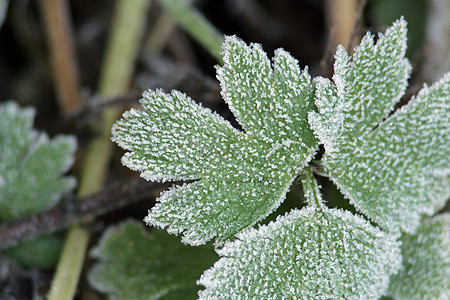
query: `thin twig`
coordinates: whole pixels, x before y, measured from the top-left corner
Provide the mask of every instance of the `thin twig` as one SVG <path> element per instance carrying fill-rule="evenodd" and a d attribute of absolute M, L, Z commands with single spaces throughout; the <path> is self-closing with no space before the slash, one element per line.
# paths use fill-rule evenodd
<path fill-rule="evenodd" d="M 50 233 L 62 229 L 86 219 L 100 216 L 138 201 L 155 196 L 155 189 L 158 185 L 154 183 L 138 178 L 125 183 L 115 184 L 107 189 L 97 194 L 80 199 L 71 199 L 71 201 L 64 202 L 52 209 L 29 217 L 14 223 L 7 224 L 0 227 L 0 250 L 14 246 L 23 241 L 37 237 L 43 234 Z"/>

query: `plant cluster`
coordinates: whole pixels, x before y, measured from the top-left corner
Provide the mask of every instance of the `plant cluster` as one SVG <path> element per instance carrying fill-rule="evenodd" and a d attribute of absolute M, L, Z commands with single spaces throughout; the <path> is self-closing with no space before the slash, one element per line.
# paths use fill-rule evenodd
<path fill-rule="evenodd" d="M 406 22 L 401 18 L 376 39 L 368 32 L 351 57 L 342 46 L 336 50 L 333 80 L 320 77 L 312 78 L 289 53 L 279 48 L 271 62 L 259 44 L 247 45 L 236 36 L 226 37 L 223 46 L 223 66 L 216 68 L 222 95 L 241 128 L 235 128 L 225 119 L 177 91 L 167 94 L 159 90 L 144 92 L 141 102 L 145 110 L 130 109 L 112 128 L 113 140 L 127 151 L 121 162 L 148 180 L 161 182 L 185 180 L 194 181 L 164 191 L 145 219 L 147 224 L 166 229 L 170 234 L 181 234 L 184 244 L 196 246 L 215 240 L 215 248 L 221 259 L 203 273 L 197 283 L 206 288 L 198 292 L 200 299 L 334 299 L 377 298 L 386 294 L 406 299 L 442 298 L 450 292 L 450 246 L 448 234 L 450 215 L 446 214 L 422 221 L 424 217 L 433 215 L 444 205 L 450 194 L 450 97 L 450 73 L 431 86 L 426 86 L 404 106 L 394 110 L 406 89 L 411 67 L 406 57 Z M 328 176 L 360 214 L 326 206 L 309 165 L 320 144 L 326 149 L 320 161 L 321 174 Z M 293 182 L 299 175 L 301 180 L 307 205 L 289 212 L 266 225 L 255 226 L 280 206 Z M 159 298 L 186 286 L 175 283 L 146 296 Z M 106 277 L 93 275 L 90 280 L 99 287 Z M 114 294 L 114 286 L 103 290 Z"/>
<path fill-rule="evenodd" d="M 447 299 L 450 291 L 450 213 L 435 214 L 444 206 L 450 195 L 450 72 L 431 86 L 426 86 L 406 104 L 398 107 L 407 87 L 411 66 L 406 57 L 406 22 L 401 18 L 376 38 L 368 32 L 351 56 L 341 45 L 336 49 L 333 80 L 320 77 L 313 78 L 287 51 L 277 49 L 271 61 L 258 43 L 248 45 L 235 36 L 225 37 L 222 55 L 224 64 L 216 69 L 223 97 L 240 127 L 234 128 L 229 121 L 178 91 L 167 94 L 160 90 L 144 92 L 141 102 L 144 110 L 130 109 L 112 128 L 113 141 L 127 151 L 121 162 L 147 180 L 161 182 L 188 181 L 163 192 L 145 219 L 146 224 L 165 229 L 170 234 L 181 235 L 181 240 L 160 230 L 147 233 L 139 223 L 129 221 L 107 230 L 91 254 L 98 262 L 89 273 L 90 284 L 113 299 L 241 299 L 373 299 L 388 295 L 396 299 Z M 62 176 L 72 164 L 76 143 L 74 137 L 60 136 L 52 139 L 32 128 L 34 110 L 19 108 L 13 101 L 0 105 L 0 222 L 9 222 L 54 207 L 63 194 L 75 187 L 74 178 Z M 42 257 L 59 250 L 60 240 L 53 234 L 5 250 L 7 255 L 43 268 L 54 265 Z M 328 205 L 322 197 L 316 175 L 328 177 L 353 206 L 354 211 Z M 296 179 L 301 181 L 305 202 L 265 223 L 269 215 L 274 216 Z"/>

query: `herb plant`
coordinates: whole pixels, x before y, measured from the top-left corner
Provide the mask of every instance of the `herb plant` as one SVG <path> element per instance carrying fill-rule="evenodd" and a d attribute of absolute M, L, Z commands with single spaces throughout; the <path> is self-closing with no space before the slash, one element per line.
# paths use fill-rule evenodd
<path fill-rule="evenodd" d="M 241 127 L 237 129 L 221 117 L 177 90 L 168 95 L 159 90 L 145 92 L 141 101 L 144 110 L 131 109 L 112 127 L 113 140 L 127 151 L 122 160 L 126 166 L 141 173 L 142 178 L 153 181 L 193 180 L 193 182 L 173 187 L 162 194 L 145 219 L 147 224 L 167 229 L 170 234 L 182 234 L 183 243 L 198 246 L 214 239 L 216 250 L 221 258 L 201 276 L 197 283 L 206 288 L 198 293 L 200 299 L 351 299 L 362 298 L 375 299 L 386 294 L 409 299 L 422 299 L 428 297 L 422 290 L 433 289 L 429 296 L 439 298 L 449 294 L 448 273 L 449 236 L 440 234 L 449 229 L 448 215 L 424 223 L 422 230 L 416 231 L 423 218 L 434 214 L 444 205 L 450 194 L 450 72 L 430 87 L 426 86 L 402 108 L 394 110 L 406 88 L 411 66 L 405 58 L 406 42 L 406 22 L 401 18 L 376 39 L 370 34 L 366 35 L 351 57 L 342 46 L 336 50 L 333 81 L 320 77 L 312 79 L 307 69 L 300 70 L 298 62 L 283 50 L 279 49 L 271 62 L 259 44 L 247 45 L 236 37 L 226 37 L 223 47 L 223 66 L 217 69 L 223 97 Z M 326 149 L 320 162 L 321 173 L 329 177 L 356 208 L 358 215 L 339 208 L 328 208 L 321 197 L 320 190 L 308 164 L 317 152 L 320 143 Z M 284 200 L 287 191 L 297 176 L 301 179 L 307 205 L 301 209 L 294 209 L 266 225 L 254 226 L 274 211 Z M 436 268 L 417 272 L 417 282 L 407 277 L 425 261 Z M 409 281 L 426 286 L 418 290 L 398 288 L 402 281 Z M 165 293 L 142 296 L 157 299 Z M 423 259 L 417 251 L 432 253 Z M 436 231 L 426 240 L 422 237 Z"/>
<path fill-rule="evenodd" d="M 47 134 L 39 132 L 33 129 L 34 109 L 30 108 L 21 108 L 14 102 L 10 101 L 0 105 L 0 222 L 19 218 L 48 209 L 56 204 L 60 199 L 63 193 L 70 191 L 75 185 L 75 178 L 62 176 L 73 163 L 73 157 L 76 147 L 76 142 L 73 136 L 58 136 L 51 140 L 48 138 Z"/>
<path fill-rule="evenodd" d="M 46 134 L 33 129 L 33 124 L 35 112 L 34 108 L 20 108 L 13 100 L 0 104 L 0 223 L 16 220 L 44 211 L 56 205 L 61 198 L 63 194 L 70 192 L 75 187 L 75 178 L 63 176 L 72 165 L 77 142 L 73 136 L 60 136 L 50 139 Z M 56 264 L 61 245 L 60 239 L 54 235 L 43 235 L 36 239 L 26 241 L 3 252 L 17 261 L 24 266 L 30 267 L 51 268 Z"/>

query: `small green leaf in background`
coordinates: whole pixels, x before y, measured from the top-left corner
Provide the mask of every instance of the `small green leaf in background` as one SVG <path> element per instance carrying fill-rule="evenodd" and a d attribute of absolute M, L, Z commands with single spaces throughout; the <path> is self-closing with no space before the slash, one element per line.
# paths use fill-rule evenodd
<path fill-rule="evenodd" d="M 63 244 L 62 240 L 59 236 L 52 234 L 48 235 L 43 235 L 35 239 L 25 241 L 16 246 L 7 249 L 3 251 L 6 256 L 13 259 L 21 266 L 26 268 L 33 267 L 45 270 L 50 270 L 57 264 Z"/>
<path fill-rule="evenodd" d="M 30 108 L 21 108 L 13 102 L 0 103 L 0 222 L 9 221 L 20 218 L 49 209 L 59 201 L 63 193 L 69 192 L 75 185 L 75 178 L 62 176 L 72 164 L 77 141 L 71 136 L 59 136 L 49 141 L 48 136 L 33 129 L 34 110 Z M 49 269 L 57 262 L 62 243 L 56 236 L 43 236 L 43 237 L 25 242 L 14 247 L 7 249 L 4 253 L 15 260 L 24 267 L 34 267 Z"/>
<path fill-rule="evenodd" d="M 76 142 L 74 138 L 69 136 L 59 136 L 49 141 L 48 136 L 33 129 L 34 110 L 30 108 L 21 109 L 13 102 L 8 102 L 0 105 L 0 222 L 19 218 L 51 208 L 60 200 L 62 194 L 71 190 L 75 185 L 75 179 L 71 177 L 62 177 L 72 164 L 74 152 L 76 148 Z"/>
<path fill-rule="evenodd" d="M 202 246 L 195 248 L 181 244 L 179 238 L 171 236 L 164 232 L 157 230 L 147 233 L 140 223 L 129 221 L 105 232 L 99 243 L 92 253 L 95 258 L 99 259 L 99 263 L 93 268 L 89 275 L 90 283 L 98 290 L 108 294 L 109 299 L 197 299 L 197 292 L 200 287 L 196 285 L 196 281 L 205 269 L 209 268 L 218 258 L 211 245 Z"/>
<path fill-rule="evenodd" d="M 425 31 L 430 3 L 433 1 L 425 0 L 394 0 L 396 1 L 388 0 L 372 0 L 370 3 L 372 9 L 368 10 L 371 18 L 377 27 L 388 26 L 401 16 L 403 16 L 408 20 L 415 20 L 409 25 L 408 48 L 406 55 L 411 59 L 420 56 L 423 49 L 425 37 Z"/>
<path fill-rule="evenodd" d="M 424 221 L 416 233 L 411 235 L 409 233 L 401 238 L 402 244 L 403 264 L 398 274 L 391 278 L 390 293 L 397 299 L 421 300 L 428 299 L 448 299 L 450 292 L 450 213 L 445 213 Z"/>
<path fill-rule="evenodd" d="M 272 222 L 257 229 L 249 229 L 238 234 L 237 240 L 225 243 L 225 246 L 217 251 L 222 258 L 210 269 L 205 272 L 198 282 L 207 288 L 199 293 L 201 299 L 362 299 L 376 299 L 384 293 L 389 283 L 389 276 L 397 271 L 401 260 L 399 245 L 394 236 L 380 230 L 361 218 L 343 210 L 329 209 L 322 205 L 321 207 L 308 207 L 300 210 L 296 209 Z"/>
<path fill-rule="evenodd" d="M 282 203 L 294 178 L 313 156 L 317 147 L 317 142 L 308 124 L 308 112 L 314 109 L 313 99 L 314 91 L 310 76 L 306 70 L 301 71 L 296 60 L 283 50 L 276 50 L 272 63 L 259 44 L 248 45 L 234 36 L 225 38 L 223 50 L 225 64 L 217 71 L 222 90 L 222 95 L 245 132 L 235 129 L 223 118 L 198 104 L 182 93 L 174 91 L 169 95 L 159 91 L 146 91 L 141 102 L 145 110 L 130 110 L 112 127 L 113 140 L 129 152 L 124 155 L 122 162 L 131 169 L 141 172 L 141 176 L 148 180 L 158 181 L 177 180 L 200 180 L 193 183 L 174 187 L 161 195 L 156 205 L 145 219 L 148 224 L 167 228 L 169 233 L 184 233 L 183 242 L 193 245 L 200 245 L 216 237 L 216 243 L 220 244 L 242 230 L 265 218 Z"/>
<path fill-rule="evenodd" d="M 324 79 L 317 80 L 316 104 L 319 112 L 310 112 L 310 123 L 326 150 L 322 161 L 326 171 L 342 192 L 359 211 L 371 219 L 384 229 L 390 231 L 403 230 L 410 233 L 416 229 L 423 215 L 431 215 L 444 205 L 450 194 L 450 146 L 450 72 L 430 87 L 425 86 L 409 103 L 390 116 L 389 115 L 405 91 L 410 69 L 410 65 L 404 57 L 406 48 L 406 22 L 402 19 L 393 24 L 375 43 L 371 35 L 366 35 L 351 60 L 344 48 L 338 48 L 336 56 L 334 82 Z"/>

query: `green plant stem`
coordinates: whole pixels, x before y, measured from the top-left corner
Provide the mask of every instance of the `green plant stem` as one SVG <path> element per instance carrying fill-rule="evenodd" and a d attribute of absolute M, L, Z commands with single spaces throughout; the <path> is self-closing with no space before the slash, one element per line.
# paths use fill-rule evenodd
<path fill-rule="evenodd" d="M 167 11 L 177 22 L 183 29 L 187 32 L 201 45 L 220 63 L 222 64 L 223 62 L 221 54 L 222 48 L 221 48 L 223 41 L 223 35 L 199 12 L 191 5 L 184 1 L 180 0 L 159 0 L 160 5 L 164 7 Z"/>
<path fill-rule="evenodd" d="M 74 226 L 69 232 L 65 242 L 61 257 L 62 257 L 67 259 L 62 259 L 58 265 L 56 273 L 60 275 L 55 277 L 48 297 L 49 300 L 56 299 L 60 300 L 73 299 L 80 273 L 82 268 L 85 255 L 85 250 L 87 247 L 89 239 L 89 235 L 86 230 L 83 229 L 78 226 Z"/>
<path fill-rule="evenodd" d="M 163 10 L 158 17 L 145 43 L 144 49 L 146 53 L 153 55 L 157 55 L 162 52 L 162 51 L 174 29 L 176 25 L 176 21 Z M 184 0 L 189 4 L 193 0 Z"/>
<path fill-rule="evenodd" d="M 98 93 L 102 96 L 116 96 L 128 90 L 130 81 L 134 68 L 134 62 L 138 52 L 148 10 L 151 1 L 147 0 L 119 0 L 116 2 L 115 15 L 113 19 L 112 29 L 101 72 Z"/>
<path fill-rule="evenodd" d="M 301 181 L 303 188 L 303 190 L 309 206 L 317 208 L 324 208 L 325 206 L 323 199 L 321 195 L 319 186 L 316 179 L 314 177 L 313 173 L 309 167 L 306 167 L 302 172 L 300 176 Z"/>
<path fill-rule="evenodd" d="M 124 93 L 128 90 L 134 68 L 134 63 L 136 59 L 145 23 L 147 11 L 149 7 L 150 1 L 146 0 L 118 0 L 115 10 L 116 14 L 113 19 L 112 31 L 109 40 L 101 73 L 98 93 L 100 96 L 111 97 L 117 96 Z M 111 135 L 110 131 L 113 124 L 120 115 L 120 110 L 113 107 L 107 107 L 102 114 L 102 128 L 100 134 L 92 140 L 88 147 L 81 178 L 79 196 L 85 196 L 99 191 L 102 187 L 106 178 L 107 166 L 110 160 L 112 153 L 112 145 L 110 139 Z"/>
<path fill-rule="evenodd" d="M 104 96 L 116 96 L 127 91 L 130 82 L 139 44 L 141 38 L 150 1 L 146 0 L 117 0 L 111 35 L 108 44 L 99 85 L 99 95 Z M 83 164 L 78 195 L 82 197 L 94 194 L 102 189 L 107 173 L 107 167 L 112 154 L 112 145 L 110 139 L 110 128 L 121 112 L 115 108 L 106 108 L 102 115 L 102 128 L 100 134 L 90 142 Z M 81 244 L 70 238 L 75 235 L 82 239 L 88 240 L 89 232 L 74 225 L 69 231 L 64 248 L 74 248 L 70 251 L 63 251 L 55 277 L 52 283 L 51 294 L 48 300 L 58 300 L 73 299 L 79 276 L 79 272 L 70 276 L 66 273 L 72 273 L 72 269 L 82 269 L 83 260 L 78 260 L 76 267 L 72 265 L 73 257 L 84 257 L 87 247 L 87 243 Z M 73 243 L 78 244 L 75 248 Z"/>
<path fill-rule="evenodd" d="M 100 129 L 101 130 L 100 134 L 91 139 L 88 145 L 86 153 L 84 158 L 83 167 L 81 172 L 80 185 L 78 193 L 78 196 L 83 197 L 91 195 L 99 191 L 103 186 L 106 178 L 109 162 L 112 155 L 112 146 L 110 140 L 111 135 L 110 131 L 113 124 L 116 121 L 120 114 L 120 110 L 114 107 L 106 107 L 101 115 L 101 119 L 102 125 Z"/>
<path fill-rule="evenodd" d="M 156 21 L 154 26 L 147 39 L 144 47 L 146 53 L 156 55 L 162 52 L 163 49 L 174 29 L 176 25 L 176 23 L 174 19 L 164 12 L 162 12 Z"/>

